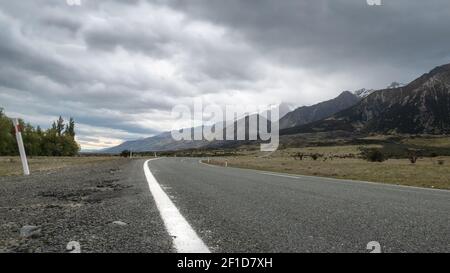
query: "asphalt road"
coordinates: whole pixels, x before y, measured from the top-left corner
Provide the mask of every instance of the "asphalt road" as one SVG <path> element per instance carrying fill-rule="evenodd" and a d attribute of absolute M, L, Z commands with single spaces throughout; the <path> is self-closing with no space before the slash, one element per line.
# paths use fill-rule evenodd
<path fill-rule="evenodd" d="M 185 226 L 175 224 L 182 218 L 201 242 L 212 252 L 369 252 L 366 248 L 370 241 L 380 242 L 382 252 L 450 252 L 450 191 L 441 191 L 311 177 L 294 176 L 265 173 L 257 171 L 209 166 L 199 163 L 199 159 L 175 158 L 163 158 L 149 162 L 150 171 L 156 179 L 152 185 L 160 185 L 163 190 L 156 195 L 150 191 L 148 178 L 144 171 L 144 159 L 129 160 L 125 159 L 32 174 L 28 177 L 0 177 L 0 252 L 65 252 L 68 242 L 75 241 L 80 243 L 82 252 L 177 252 L 175 241 L 183 238 L 169 233 L 164 215 L 175 218 L 174 230 L 186 230 Z M 21 228 L 28 225 L 39 227 L 41 231 L 34 237 L 23 237 L 20 233 Z M 178 246 L 190 248 L 178 240 Z M 162 213 L 161 207 L 166 208 L 166 213 Z"/>
<path fill-rule="evenodd" d="M 166 158 L 149 162 L 150 170 L 181 213 L 209 248 L 212 252 L 369 252 L 366 245 L 373 240 L 380 243 L 382 252 L 450 252 L 450 191 L 433 190 L 312 177 L 281 175 L 249 170 L 211 166 L 199 163 L 199 159 L 173 158 Z"/>

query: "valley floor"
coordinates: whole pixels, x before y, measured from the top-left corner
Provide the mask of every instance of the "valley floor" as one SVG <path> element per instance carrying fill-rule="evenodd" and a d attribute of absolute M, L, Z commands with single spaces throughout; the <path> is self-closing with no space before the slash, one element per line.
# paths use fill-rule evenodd
<path fill-rule="evenodd" d="M 72 243 L 77 243 L 82 253 L 119 252 L 169 253 L 177 251 L 173 240 L 182 237 L 169 233 L 156 203 L 156 197 L 148 186 L 156 182 L 211 252 L 227 253 L 258 252 L 266 253 L 295 252 L 368 252 L 367 243 L 377 241 L 383 252 L 449 252 L 449 191 L 403 188 L 389 185 L 360 183 L 346 180 L 334 181 L 317 177 L 298 177 L 234 168 L 216 167 L 200 163 L 198 157 L 158 158 L 146 164 L 144 159 L 118 159 L 61 168 L 56 171 L 33 172 L 30 176 L 12 176 L 0 177 L 0 252 L 67 252 Z M 448 163 L 437 166 L 431 161 L 421 160 L 413 166 L 405 161 L 377 163 L 360 162 L 355 159 L 316 161 L 310 159 L 296 160 L 288 157 L 290 150 L 282 150 L 267 158 L 257 158 L 257 153 L 227 159 L 231 165 L 247 161 L 247 168 L 289 168 L 288 161 L 321 175 L 331 166 L 350 173 L 351 166 L 357 169 L 370 165 L 369 172 L 389 173 L 414 179 L 413 173 L 403 171 L 417 168 L 416 175 L 432 177 L 445 184 L 435 184 L 436 187 L 448 188 Z M 351 146 L 336 148 L 335 153 L 350 151 Z M 156 181 L 151 182 L 145 172 L 146 165 Z"/>
<path fill-rule="evenodd" d="M 359 158 L 345 158 L 345 154 L 356 153 L 357 146 L 339 146 L 337 147 L 322 147 L 298 149 L 287 149 L 279 151 L 269 155 L 257 152 L 250 152 L 245 155 L 216 158 L 211 158 L 209 163 L 224 166 L 226 161 L 229 167 L 235 167 L 285 173 L 345 179 L 376 182 L 421 187 L 445 189 L 450 189 L 450 157 L 428 157 L 420 158 L 414 165 L 407 159 L 390 159 L 382 163 L 374 162 L 369 162 Z M 335 156 L 323 157 L 315 160 L 307 156 L 301 160 L 291 157 L 299 151 L 307 153 L 316 153 L 315 152 L 332 154 Z"/>
<path fill-rule="evenodd" d="M 119 157 L 107 157 L 109 156 L 101 157 L 94 156 L 90 157 L 29 157 L 28 161 L 31 173 L 39 172 L 56 170 L 72 166 L 87 165 L 95 163 L 113 160 L 117 160 Z M 0 176 L 13 176 L 22 174 L 22 167 L 20 157 L 0 157 Z"/>

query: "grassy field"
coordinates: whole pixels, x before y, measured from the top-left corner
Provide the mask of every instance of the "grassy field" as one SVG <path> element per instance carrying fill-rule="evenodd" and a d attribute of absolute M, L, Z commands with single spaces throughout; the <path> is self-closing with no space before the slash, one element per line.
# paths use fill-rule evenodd
<path fill-rule="evenodd" d="M 77 165 L 90 164 L 103 161 L 117 159 L 117 157 L 33 157 L 28 160 L 31 173 L 43 171 L 48 171 Z M 22 167 L 21 162 L 19 157 L 0 157 L 0 176 L 22 175 Z"/>
<path fill-rule="evenodd" d="M 418 138 L 408 138 L 404 140 L 403 139 L 403 143 L 414 145 L 429 147 L 446 148 L 450 147 L 450 137 L 422 137 Z"/>
<path fill-rule="evenodd" d="M 381 163 L 369 162 L 359 158 L 344 157 L 350 154 L 358 156 L 359 153 L 358 146 L 334 146 L 332 147 L 317 147 L 281 150 L 269 155 L 264 155 L 259 152 L 250 152 L 243 156 L 215 158 L 209 162 L 218 165 L 224 165 L 225 161 L 228 161 L 228 166 L 235 167 L 286 173 L 346 179 L 368 181 L 413 186 L 446 189 L 450 189 L 450 157 L 420 158 L 414 165 L 407 159 L 390 159 Z M 314 160 L 310 157 L 306 157 L 301 160 L 295 160 L 292 155 L 299 152 L 308 154 L 317 153 L 322 153 L 325 157 Z"/>

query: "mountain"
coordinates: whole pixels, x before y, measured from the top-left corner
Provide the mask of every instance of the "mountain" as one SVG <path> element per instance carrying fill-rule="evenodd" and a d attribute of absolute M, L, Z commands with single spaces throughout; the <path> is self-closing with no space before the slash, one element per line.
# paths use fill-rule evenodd
<path fill-rule="evenodd" d="M 379 90 L 371 90 L 363 89 L 353 92 L 345 91 L 334 99 L 311 106 L 300 107 L 280 118 L 280 135 L 291 135 L 301 133 L 307 133 L 337 131 L 368 133 L 411 133 L 450 134 L 450 63 L 436 68 L 425 74 L 407 85 L 392 84 L 390 88 Z M 118 146 L 101 151 L 107 153 L 119 153 L 124 150 L 143 151 L 158 151 L 179 150 L 197 148 L 212 148 L 235 147 L 252 142 L 250 141 L 174 141 L 169 131 L 156 136 L 140 140 L 125 142 Z M 249 117 L 245 117 L 244 124 L 248 124 Z"/>
<path fill-rule="evenodd" d="M 285 115 L 284 117 L 280 119 L 280 129 L 284 129 L 299 126 L 320 120 L 330 116 L 340 111 L 350 107 L 356 104 L 360 101 L 360 97 L 348 91 L 344 91 L 337 97 L 333 99 L 310 106 L 304 106 L 297 109 Z"/>
<path fill-rule="evenodd" d="M 233 132 L 233 140 L 221 140 L 209 141 L 205 139 L 203 140 L 189 140 L 178 141 L 173 139 L 171 132 L 165 132 L 152 137 L 131 141 L 127 141 L 117 146 L 100 151 L 100 153 L 110 153 L 115 154 L 120 153 L 125 150 L 130 150 L 136 152 L 146 152 L 150 151 L 154 152 L 184 150 L 189 149 L 206 148 L 234 147 L 246 143 L 251 142 L 249 139 L 249 125 L 250 117 L 255 118 L 256 122 L 258 123 L 261 116 L 257 114 L 243 117 L 231 124 L 226 123 L 222 133 L 223 135 L 223 139 L 228 139 L 226 135 L 228 131 Z M 213 139 L 215 129 L 218 124 L 214 125 L 208 126 L 203 126 L 203 130 L 204 138 Z M 238 124 L 245 126 L 244 136 L 244 140 L 238 140 L 237 132 Z M 192 139 L 194 138 L 194 130 L 198 129 L 202 131 L 202 127 L 196 127 L 194 128 L 187 128 L 183 130 L 190 130 L 191 136 Z M 212 132 L 212 136 L 207 132 Z M 269 125 L 268 120 L 264 119 Z M 260 128 L 258 124 L 256 128 Z"/>
<path fill-rule="evenodd" d="M 234 147 L 250 143 L 248 135 L 248 130 L 246 129 L 245 140 L 237 140 L 237 135 L 235 131 L 234 136 L 235 141 L 214 141 L 210 142 L 206 141 L 177 141 L 173 140 L 170 132 L 166 132 L 152 137 L 138 140 L 124 142 L 118 146 L 102 150 L 103 153 L 119 153 L 125 150 L 131 150 L 136 152 L 153 151 L 161 151 L 191 149 L 203 147 L 207 148 Z M 355 104 L 361 99 L 350 92 L 345 91 L 336 98 L 328 101 L 311 106 L 301 107 L 289 113 L 289 105 L 284 103 L 280 104 L 280 129 L 294 126 L 298 124 L 304 124 L 330 116 L 339 111 Z M 249 116 L 247 116 L 234 123 L 234 128 L 238 122 L 245 124 L 245 128 L 249 127 Z M 235 130 L 230 126 L 224 130 L 224 139 L 227 130 Z M 259 119 L 259 115 L 257 115 L 256 119 Z"/>
<path fill-rule="evenodd" d="M 186 149 L 199 148 L 208 144 L 208 141 L 177 141 L 172 138 L 171 132 L 165 132 L 158 135 L 152 137 L 131 141 L 127 141 L 117 146 L 110 148 L 105 149 L 100 152 L 104 153 L 108 153 L 115 154 L 120 153 L 125 150 L 130 150 L 136 152 L 157 151 L 166 151 L 181 150 Z"/>
<path fill-rule="evenodd" d="M 310 124 L 282 130 L 280 134 L 293 134 L 311 132 L 339 130 L 354 131 L 370 133 L 405 133 L 418 134 L 422 133 L 435 134 L 446 134 L 450 133 L 450 64 L 446 64 L 435 68 L 407 85 L 395 88 L 389 88 L 376 91 L 364 98 L 357 104 L 330 117 Z"/>
<path fill-rule="evenodd" d="M 225 124 L 229 126 L 223 129 L 223 139 L 228 139 L 226 135 L 228 131 L 233 132 L 233 140 L 217 140 L 213 141 L 203 140 L 189 140 L 177 141 L 172 138 L 171 132 L 165 132 L 155 136 L 139 140 L 127 141 L 117 146 L 100 151 L 100 153 L 108 153 L 115 154 L 120 153 L 125 150 L 130 150 L 136 152 L 146 152 L 150 151 L 154 152 L 183 150 L 201 148 L 214 148 L 235 147 L 254 142 L 249 139 L 249 124 L 250 118 L 254 118 L 257 123 L 257 128 L 259 128 L 259 121 L 262 117 L 258 114 L 254 114 L 249 116 L 246 116 L 236 121 L 231 125 Z M 237 132 L 238 124 L 245 126 L 243 140 L 238 140 Z M 204 136 L 207 137 L 207 129 L 212 129 L 214 132 L 216 124 L 208 127 L 204 126 Z M 183 130 L 190 130 L 192 139 L 193 137 L 193 130 L 197 129 L 202 127 L 197 127 L 195 128 L 188 128 Z M 270 131 L 270 122 L 265 119 L 261 122 L 266 122 Z M 214 138 L 211 135 L 210 138 Z"/>
<path fill-rule="evenodd" d="M 368 96 L 374 92 L 375 91 L 377 90 L 371 89 L 362 88 L 362 89 L 357 90 L 352 93 L 361 98 L 364 98 Z"/>

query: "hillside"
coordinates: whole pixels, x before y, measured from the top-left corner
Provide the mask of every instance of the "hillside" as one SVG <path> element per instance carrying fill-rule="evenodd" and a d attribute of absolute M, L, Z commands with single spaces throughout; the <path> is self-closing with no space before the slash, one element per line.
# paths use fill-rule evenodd
<path fill-rule="evenodd" d="M 249 116 L 243 117 L 245 118 L 240 119 L 233 124 L 227 127 L 223 130 L 223 137 L 225 140 L 227 131 L 233 130 L 234 140 L 221 141 L 193 140 L 177 141 L 172 138 L 171 132 L 165 132 L 155 136 L 143 139 L 131 141 L 127 141 L 117 146 L 102 150 L 101 153 L 113 153 L 115 154 L 120 153 L 125 150 L 130 150 L 136 152 L 145 152 L 152 151 L 156 152 L 163 151 L 171 151 L 201 148 L 213 148 L 234 147 L 242 145 L 246 143 L 250 143 L 249 138 Z M 238 140 L 236 129 L 239 122 L 245 124 L 245 141 Z M 257 123 L 261 117 L 258 114 L 256 117 Z M 191 130 L 191 136 L 193 133 L 193 128 L 184 130 Z M 214 131 L 214 125 L 212 127 Z"/>
<path fill-rule="evenodd" d="M 280 129 L 284 129 L 299 126 L 320 120 L 328 117 L 340 111 L 348 108 L 356 104 L 361 100 L 359 96 L 348 91 L 344 91 L 337 97 L 333 99 L 310 106 L 306 106 L 300 107 L 293 111 L 285 115 L 280 121 Z"/>
<path fill-rule="evenodd" d="M 280 135 L 291 135 L 301 133 L 310 133 L 335 131 L 390 134 L 394 133 L 429 134 L 450 134 L 450 63 L 436 68 L 404 86 L 374 91 L 368 90 L 356 94 L 346 91 L 334 99 L 311 106 L 300 107 L 280 118 Z M 252 143 L 248 141 L 174 141 L 169 131 L 156 136 L 140 140 L 126 142 L 116 147 L 104 150 L 105 153 L 119 153 L 124 150 L 143 151 L 157 151 L 180 150 L 204 147 L 211 148 L 235 147 Z M 248 116 L 244 123 L 248 125 Z M 248 132 L 245 137 L 248 139 Z"/>
<path fill-rule="evenodd" d="M 131 141 L 127 141 L 117 146 L 100 151 L 103 153 L 119 153 L 125 150 L 130 150 L 136 152 L 141 152 L 152 151 L 159 152 L 157 151 L 180 150 L 185 149 L 198 148 L 204 146 L 209 142 L 203 141 L 177 141 L 173 140 L 170 132 L 165 132 L 158 135 L 148 138 Z"/>
<path fill-rule="evenodd" d="M 344 110 L 328 118 L 313 123 L 282 130 L 280 134 L 293 134 L 311 132 L 340 130 L 351 131 L 356 131 L 368 133 L 404 133 L 419 134 L 423 133 L 432 134 L 450 134 L 450 63 L 436 68 L 418 78 L 405 86 L 397 88 L 390 88 L 376 91 L 364 98 L 354 106 Z"/>

